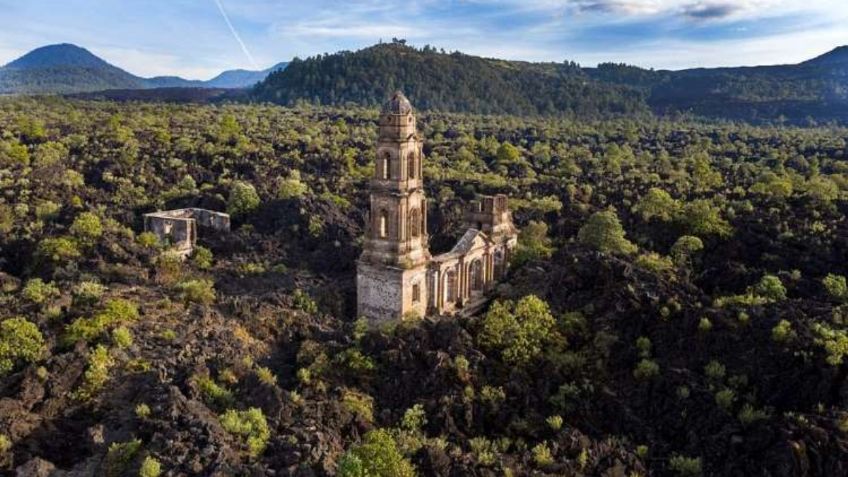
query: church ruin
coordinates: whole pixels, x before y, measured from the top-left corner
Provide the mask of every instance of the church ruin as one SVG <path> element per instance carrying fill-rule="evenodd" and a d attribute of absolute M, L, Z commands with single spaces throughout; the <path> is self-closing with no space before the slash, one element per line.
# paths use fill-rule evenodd
<path fill-rule="evenodd" d="M 427 219 L 427 203 L 423 189 L 423 156 L 422 141 L 416 130 L 416 119 L 410 103 L 402 93 L 396 92 L 382 108 L 379 124 L 375 172 L 370 184 L 370 212 L 361 256 L 357 264 L 357 286 L 358 314 L 374 322 L 380 322 L 432 314 L 452 314 L 475 307 L 485 300 L 485 294 L 505 272 L 511 252 L 518 241 L 505 194 L 473 201 L 464 218 L 468 229 L 451 251 L 432 257 L 428 248 Z"/>
<path fill-rule="evenodd" d="M 184 257 L 192 253 L 196 244 L 198 227 L 227 232 L 230 230 L 230 216 L 224 213 L 198 208 L 186 208 L 144 214 L 144 230 L 155 234 L 159 240 L 167 245 L 170 251 Z"/>

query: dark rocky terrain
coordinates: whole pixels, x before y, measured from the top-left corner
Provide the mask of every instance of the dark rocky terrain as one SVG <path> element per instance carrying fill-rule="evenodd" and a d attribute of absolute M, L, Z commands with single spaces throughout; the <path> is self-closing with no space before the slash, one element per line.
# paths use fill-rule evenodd
<path fill-rule="evenodd" d="M 0 329 L 0 358 L 12 357 L 12 367 L 0 376 L 0 466 L 7 475 L 354 475 L 351 456 L 401 457 L 421 476 L 602 475 L 838 476 L 848 474 L 848 331 L 844 319 L 848 295 L 837 278 L 848 274 L 846 130 L 839 128 L 769 128 L 660 121 L 585 122 L 429 113 L 422 116 L 433 250 L 455 241 L 463 205 L 478 193 L 508 192 L 523 235 L 509 277 L 495 290 L 493 308 L 473 318 L 434 317 L 367 331 L 355 317 L 354 276 L 376 138 L 376 110 L 265 106 L 132 104 L 54 99 L 0 101 L 0 323 L 23 317 L 42 337 L 34 355 L 8 351 L 29 349 L 25 331 Z M 170 259 L 165 248 L 142 233 L 141 213 L 188 205 L 233 212 L 232 233 L 200 232 L 201 252 L 183 263 Z M 541 328 L 527 331 L 497 320 L 500 303 L 541 298 L 541 306 L 506 313 Z M 368 455 L 363 444 L 383 429 L 393 444 Z M 697 237 L 703 248 L 682 249 L 680 237 Z"/>

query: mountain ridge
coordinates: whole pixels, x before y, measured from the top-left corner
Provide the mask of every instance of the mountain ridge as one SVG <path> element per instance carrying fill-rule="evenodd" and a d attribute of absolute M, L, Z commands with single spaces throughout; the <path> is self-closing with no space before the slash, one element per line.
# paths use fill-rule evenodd
<path fill-rule="evenodd" d="M 227 70 L 208 80 L 190 80 L 175 76 L 159 76 L 148 78 L 135 75 L 104 60 L 82 47 L 68 43 L 59 43 L 36 48 L 0 68 L 0 94 L 69 94 L 113 90 L 123 90 L 179 87 L 184 88 L 210 88 L 214 89 L 227 88 L 238 89 L 250 87 L 263 79 L 272 72 L 286 67 L 287 63 L 279 63 L 267 69 L 258 71 L 242 70 Z"/>
<path fill-rule="evenodd" d="M 342 105 L 348 102 L 377 105 L 395 89 L 403 89 L 421 108 L 460 112 L 600 118 L 623 115 L 638 116 L 650 112 L 656 114 L 682 114 L 708 118 L 758 122 L 779 120 L 800 123 L 815 121 L 848 122 L 848 68 L 841 62 L 848 57 L 848 49 L 841 47 L 800 64 L 670 70 L 652 70 L 622 64 L 604 63 L 592 68 L 584 68 L 573 62 L 553 63 L 535 63 L 476 57 L 457 52 L 445 53 L 429 47 L 418 49 L 408 46 L 401 40 L 356 50 L 293 60 L 285 70 L 270 75 L 252 91 L 255 99 L 283 104 L 306 102 Z"/>

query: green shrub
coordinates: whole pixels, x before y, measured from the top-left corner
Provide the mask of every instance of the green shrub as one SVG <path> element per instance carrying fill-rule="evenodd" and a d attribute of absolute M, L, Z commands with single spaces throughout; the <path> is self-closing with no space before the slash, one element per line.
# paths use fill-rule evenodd
<path fill-rule="evenodd" d="M 410 431 L 419 431 L 427 422 L 425 411 L 422 404 L 415 404 L 414 406 L 406 410 L 400 424 L 400 428 Z"/>
<path fill-rule="evenodd" d="M 726 388 L 716 392 L 715 397 L 716 404 L 721 408 L 726 411 L 730 410 L 736 398 L 735 392 L 731 389 Z"/>
<path fill-rule="evenodd" d="M 112 331 L 112 339 L 116 346 L 120 348 L 127 348 L 133 344 L 133 339 L 132 334 L 128 328 L 122 326 L 119 326 Z"/>
<path fill-rule="evenodd" d="M 728 237 L 733 233 L 733 229 L 727 221 L 721 217 L 721 211 L 711 200 L 703 199 L 698 199 L 686 204 L 680 216 L 690 235 L 701 236 L 715 235 L 721 237 Z"/>
<path fill-rule="evenodd" d="M 842 364 L 844 356 L 848 354 L 848 331 L 844 330 L 836 330 L 823 323 L 815 323 L 812 328 L 817 336 L 815 342 L 824 348 L 827 354 L 826 360 L 830 365 L 835 366 Z"/>
<path fill-rule="evenodd" d="M 767 274 L 762 277 L 760 281 L 755 287 L 754 292 L 758 295 L 773 301 L 783 301 L 786 297 L 786 290 L 780 279 L 776 276 Z"/>
<path fill-rule="evenodd" d="M 782 343 L 788 341 L 793 338 L 795 334 L 792 329 L 792 325 L 789 321 L 785 320 L 781 320 L 772 330 L 772 338 L 775 342 Z"/>
<path fill-rule="evenodd" d="M 198 388 L 204 401 L 208 404 L 222 407 L 227 407 L 233 404 L 234 400 L 234 395 L 230 390 L 220 385 L 207 375 L 195 375 L 192 380 Z"/>
<path fill-rule="evenodd" d="M 499 351 L 505 363 L 513 365 L 525 365 L 541 354 L 545 343 L 549 341 L 555 332 L 556 321 L 551 314 L 548 304 L 534 295 L 528 295 L 516 302 L 499 300 L 495 302 L 483 318 L 478 340 L 483 347 Z"/>
<path fill-rule="evenodd" d="M 110 445 L 104 462 L 105 474 L 108 477 L 122 477 L 126 475 L 129 465 L 137 455 L 141 448 L 142 443 L 140 439 L 134 439 L 127 442 L 115 442 Z"/>
<path fill-rule="evenodd" d="M 12 447 L 12 443 L 10 439 L 4 434 L 0 434 L 0 455 L 4 454 L 9 451 Z"/>
<path fill-rule="evenodd" d="M 670 250 L 670 254 L 675 264 L 682 266 L 690 262 L 693 255 L 697 252 L 703 250 L 704 246 L 700 238 L 693 236 L 688 235 L 679 237 L 677 240 L 672 246 Z"/>
<path fill-rule="evenodd" d="M 213 256 L 212 252 L 208 248 L 201 246 L 196 246 L 193 251 L 192 260 L 195 265 L 202 270 L 207 270 L 211 268 L 213 263 Z"/>
<path fill-rule="evenodd" d="M 415 477 L 414 467 L 400 452 L 396 442 L 389 432 L 381 429 L 367 432 L 362 442 L 351 447 L 342 457 L 339 462 L 338 477 Z"/>
<path fill-rule="evenodd" d="M 829 296 L 835 300 L 842 302 L 848 301 L 848 282 L 846 282 L 846 277 L 840 275 L 828 274 L 822 281 L 823 284 Z"/>
<path fill-rule="evenodd" d="M 767 411 L 755 409 L 753 405 L 749 403 L 745 403 L 742 408 L 738 414 L 738 418 L 741 424 L 747 426 L 754 422 L 761 420 L 767 419 L 769 417 Z"/>
<path fill-rule="evenodd" d="M 635 378 L 642 381 L 648 380 L 659 375 L 660 371 L 660 367 L 655 361 L 648 359 L 642 359 L 637 365 L 633 372 L 634 379 Z"/>
<path fill-rule="evenodd" d="M 554 415 L 547 417 L 546 422 L 550 429 L 554 431 L 559 431 L 563 424 L 563 418 L 559 415 Z"/>
<path fill-rule="evenodd" d="M 139 477 L 158 477 L 162 474 L 161 466 L 160 462 L 152 456 L 146 456 L 142 462 L 139 471 Z"/>
<path fill-rule="evenodd" d="M 553 252 L 551 245 L 551 241 L 548 235 L 548 225 L 544 222 L 531 221 L 519 231 L 518 243 L 512 261 L 517 267 L 529 261 L 544 259 L 550 257 Z"/>
<path fill-rule="evenodd" d="M 128 323 L 138 320 L 139 316 L 138 309 L 136 305 L 129 301 L 124 299 L 114 299 L 107 301 L 103 310 L 88 318 L 79 318 L 66 327 L 62 340 L 67 347 L 81 340 L 89 342 L 101 336 L 109 327 L 117 324 Z"/>
<path fill-rule="evenodd" d="M 695 458 L 678 455 L 673 455 L 669 460 L 669 469 L 671 470 L 681 477 L 694 477 L 702 475 L 702 466 L 700 458 Z"/>
<path fill-rule="evenodd" d="M 60 296 L 60 290 L 52 283 L 46 283 L 39 278 L 35 278 L 28 281 L 22 290 L 22 296 L 27 300 L 36 304 L 43 304 Z"/>
<path fill-rule="evenodd" d="M 550 448 L 546 442 L 542 442 L 533 447 L 531 451 L 535 464 L 540 467 L 544 467 L 552 465 L 554 461 Z"/>
<path fill-rule="evenodd" d="M 634 211 L 641 215 L 642 219 L 647 221 L 655 218 L 661 221 L 666 222 L 672 220 L 678 213 L 681 207 L 680 203 L 672 198 L 667 191 L 657 188 L 651 188 L 639 201 L 634 208 Z"/>
<path fill-rule="evenodd" d="M 306 293 L 299 289 L 295 289 L 292 296 L 294 307 L 305 312 L 309 314 L 314 314 L 318 313 L 318 307 L 316 302 Z"/>
<path fill-rule="evenodd" d="M 114 360 L 110 355 L 108 349 L 102 345 L 98 345 L 95 349 L 90 352 L 88 357 L 87 368 L 83 377 L 83 383 L 74 393 L 74 398 L 83 401 L 88 401 L 104 386 L 109 377 L 109 370 L 114 364 Z"/>
<path fill-rule="evenodd" d="M 337 356 L 336 360 L 353 372 L 359 374 L 366 373 L 374 370 L 376 366 L 373 359 L 363 354 L 359 349 L 351 347 L 345 350 Z"/>
<path fill-rule="evenodd" d="M 342 394 L 341 403 L 344 408 L 361 419 L 367 422 L 373 422 L 373 398 L 366 394 L 349 389 L 345 389 Z"/>
<path fill-rule="evenodd" d="M 89 212 L 83 212 L 76 217 L 71 226 L 70 229 L 71 234 L 75 237 L 86 243 L 92 243 L 103 235 L 103 227 L 100 219 L 96 214 Z"/>
<path fill-rule="evenodd" d="M 309 190 L 308 185 L 302 182 L 300 171 L 296 170 L 292 170 L 287 178 L 283 178 L 281 177 L 277 179 L 277 197 L 281 199 L 290 199 L 299 198 L 305 195 Z"/>
<path fill-rule="evenodd" d="M 0 378 L 13 370 L 18 364 L 36 362 L 46 351 L 44 339 L 38 327 L 33 323 L 21 317 L 5 319 L 0 324 Z"/>
<path fill-rule="evenodd" d="M 223 428 L 228 432 L 241 438 L 248 449 L 249 455 L 253 457 L 257 457 L 264 451 L 270 436 L 270 431 L 265 417 L 261 409 L 253 407 L 245 411 L 238 411 L 231 409 L 220 416 L 220 421 Z"/>
<path fill-rule="evenodd" d="M 636 346 L 638 353 L 641 358 L 649 358 L 651 355 L 652 344 L 651 340 L 647 337 L 642 336 L 636 339 Z"/>
<path fill-rule="evenodd" d="M 160 247 L 160 242 L 158 236 L 151 232 L 143 232 L 136 237 L 136 240 L 142 247 L 151 249 Z"/>
<path fill-rule="evenodd" d="M 76 241 L 68 237 L 58 237 L 54 238 L 45 238 L 39 244 L 37 248 L 37 255 L 43 259 L 57 263 L 67 263 L 80 258 L 82 254 Z"/>
<path fill-rule="evenodd" d="M 148 405 L 144 403 L 139 403 L 135 408 L 135 412 L 136 416 L 143 419 L 149 417 L 151 413 L 151 409 Z"/>
<path fill-rule="evenodd" d="M 699 322 L 698 329 L 702 332 L 707 332 L 711 330 L 713 326 L 711 321 L 710 319 L 706 317 L 702 317 Z"/>
<path fill-rule="evenodd" d="M 261 382 L 270 386 L 276 385 L 278 379 L 270 369 L 266 367 L 258 366 L 255 370 L 257 376 L 260 381 Z"/>
<path fill-rule="evenodd" d="M 724 365 L 717 361 L 713 360 L 706 365 L 705 364 L 704 370 L 707 377 L 713 380 L 718 381 L 722 380 L 726 373 L 726 369 Z"/>
<path fill-rule="evenodd" d="M 237 181 L 232 184 L 227 205 L 227 212 L 232 215 L 236 216 L 250 213 L 258 207 L 260 203 L 260 198 L 253 185 L 249 183 L 241 181 Z"/>
<path fill-rule="evenodd" d="M 496 445 L 490 440 L 481 436 L 480 436 L 469 439 L 469 445 L 478 465 L 487 466 L 494 465 L 497 459 L 498 453 Z"/>
<path fill-rule="evenodd" d="M 192 279 L 180 283 L 174 288 L 177 290 L 184 302 L 188 303 L 209 304 L 213 303 L 216 299 L 216 295 L 213 281 L 206 279 Z"/>
<path fill-rule="evenodd" d="M 652 272 L 657 273 L 668 272 L 674 268 L 674 264 L 671 259 L 654 252 L 650 252 L 640 255 L 635 259 L 635 264 Z"/>
<path fill-rule="evenodd" d="M 82 281 L 74 287 L 73 292 L 74 299 L 81 304 L 90 305 L 99 301 L 106 289 L 106 287 L 97 282 L 89 281 Z"/>
<path fill-rule="evenodd" d="M 615 211 L 612 209 L 594 213 L 580 229 L 578 233 L 578 240 L 582 243 L 594 249 L 605 253 L 626 254 L 630 254 L 635 253 L 638 247 L 625 238 L 625 232 L 617 216 Z"/>

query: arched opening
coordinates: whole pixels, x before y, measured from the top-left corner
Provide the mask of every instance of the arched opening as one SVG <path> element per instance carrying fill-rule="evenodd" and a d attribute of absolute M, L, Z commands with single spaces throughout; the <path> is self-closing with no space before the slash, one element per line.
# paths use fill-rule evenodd
<path fill-rule="evenodd" d="M 383 210 L 379 212 L 378 225 L 378 232 L 380 238 L 386 238 L 388 235 L 388 212 Z"/>
<path fill-rule="evenodd" d="M 446 301 L 449 303 L 453 303 L 457 301 L 457 275 L 456 271 L 452 270 L 446 273 Z"/>
<path fill-rule="evenodd" d="M 473 261 L 470 268 L 471 282 L 472 291 L 482 291 L 483 287 L 483 267 L 482 260 L 478 258 Z"/>
<path fill-rule="evenodd" d="M 382 155 L 381 166 L 381 176 L 383 180 L 388 180 L 390 177 L 390 155 L 387 151 Z"/>
<path fill-rule="evenodd" d="M 409 226 L 410 236 L 413 238 L 418 238 L 421 234 L 421 215 L 418 209 L 417 208 L 410 210 Z"/>
<path fill-rule="evenodd" d="M 497 249 L 494 253 L 493 261 L 494 271 L 494 279 L 500 279 L 503 275 L 505 262 L 504 258 L 504 253 L 503 249 Z"/>
<path fill-rule="evenodd" d="M 412 288 L 412 302 L 415 303 L 419 303 L 421 298 L 420 285 L 418 284 L 414 284 Z"/>
<path fill-rule="evenodd" d="M 411 152 L 408 156 L 408 162 L 407 166 L 408 170 L 408 175 L 410 179 L 415 179 L 417 176 L 417 170 L 415 158 L 415 154 Z"/>

